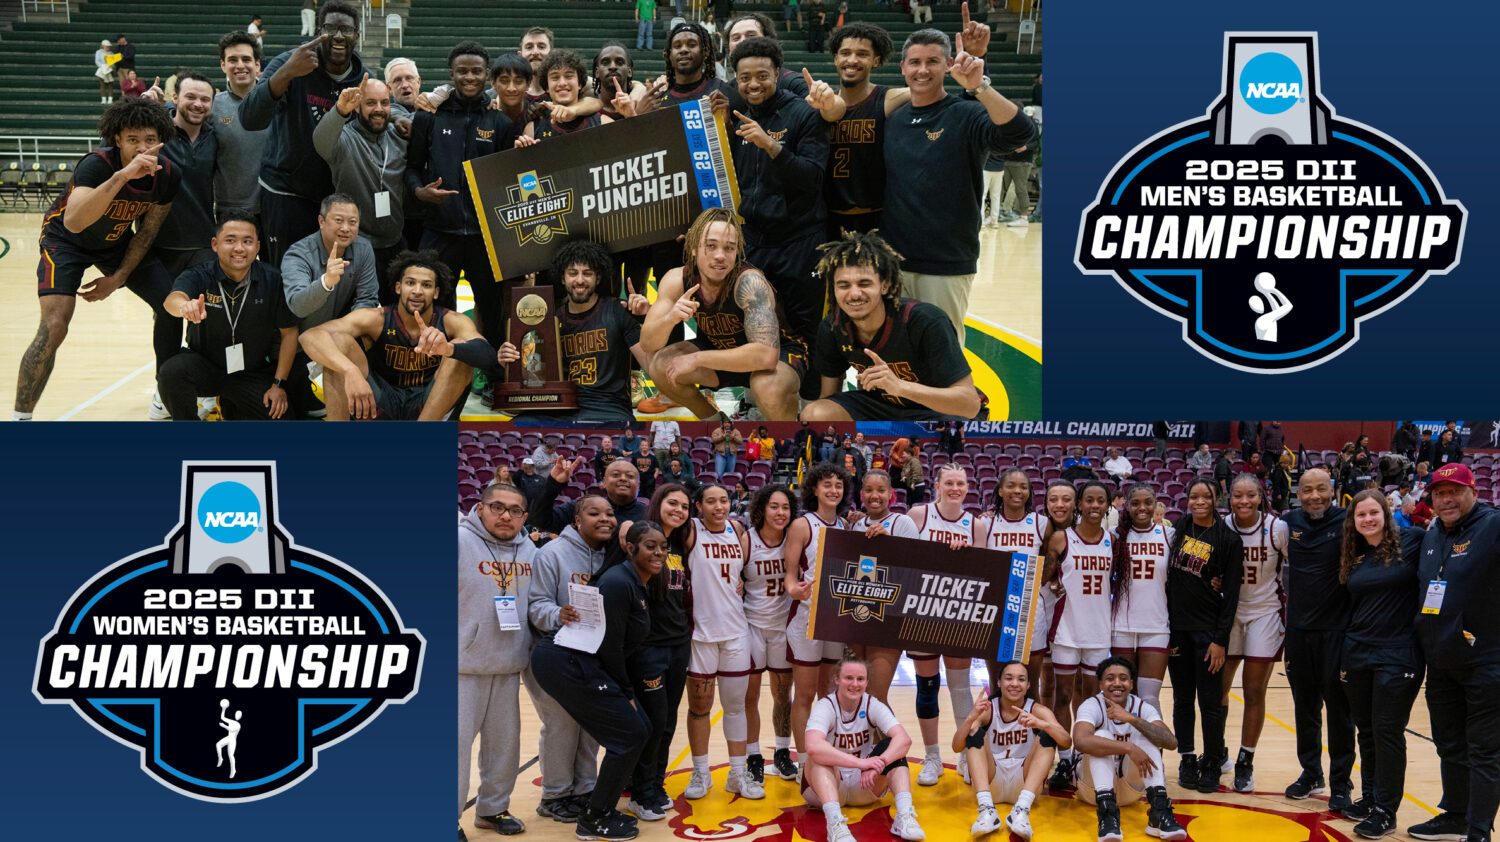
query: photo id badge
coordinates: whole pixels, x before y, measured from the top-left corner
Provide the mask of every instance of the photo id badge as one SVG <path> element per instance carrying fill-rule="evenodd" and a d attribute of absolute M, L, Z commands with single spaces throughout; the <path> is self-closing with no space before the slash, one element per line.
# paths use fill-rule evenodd
<path fill-rule="evenodd" d="M 389 191 L 382 191 L 374 194 L 374 199 L 375 217 L 382 218 L 390 216 L 391 212 L 391 197 Z"/>
<path fill-rule="evenodd" d="M 1446 587 L 1446 581 L 1431 581 L 1427 588 L 1422 608 L 1422 614 L 1433 615 L 1439 614 Z"/>
<path fill-rule="evenodd" d="M 495 608 L 501 631 L 518 631 L 521 627 L 515 596 L 496 596 L 495 601 Z"/>
<path fill-rule="evenodd" d="M 231 374 L 239 372 L 244 370 L 244 352 L 243 343 L 237 343 L 226 347 L 225 351 L 226 363 L 226 373 Z"/>

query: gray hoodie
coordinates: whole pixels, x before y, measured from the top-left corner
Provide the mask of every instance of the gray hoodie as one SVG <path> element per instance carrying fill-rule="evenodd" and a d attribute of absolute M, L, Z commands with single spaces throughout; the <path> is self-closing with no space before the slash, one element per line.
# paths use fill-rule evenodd
<path fill-rule="evenodd" d="M 314 148 L 329 164 L 335 190 L 352 196 L 360 213 L 360 230 L 368 236 L 375 248 L 391 248 L 401 240 L 404 224 L 403 207 L 405 194 L 406 142 L 395 129 L 393 122 L 399 114 L 393 109 L 386 130 L 376 133 L 367 128 L 356 114 L 346 118 L 333 107 L 322 117 L 313 133 Z M 389 214 L 377 217 L 374 195 L 383 190 L 389 192 Z"/>
<path fill-rule="evenodd" d="M 510 595 L 517 597 L 517 611 L 525 611 L 528 604 L 537 549 L 522 530 L 512 541 L 500 542 L 484 528 L 476 507 L 461 520 L 458 530 L 458 579 L 459 673 L 477 675 L 520 673 L 528 666 L 532 645 L 532 633 L 524 618 L 518 631 L 501 631 L 495 607 L 495 596 Z"/>
<path fill-rule="evenodd" d="M 605 560 L 605 549 L 591 550 L 581 537 L 574 526 L 569 525 L 553 540 L 539 550 L 533 566 L 533 579 L 527 611 L 531 624 L 548 637 L 560 627 L 559 615 L 562 607 L 570 604 L 568 587 L 570 583 L 591 584 L 591 579 L 602 572 Z"/>

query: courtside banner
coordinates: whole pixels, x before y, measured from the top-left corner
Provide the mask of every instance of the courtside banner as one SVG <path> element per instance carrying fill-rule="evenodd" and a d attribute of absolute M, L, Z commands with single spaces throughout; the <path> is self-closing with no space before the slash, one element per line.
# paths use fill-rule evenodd
<path fill-rule="evenodd" d="M 1025 659 L 1029 649 L 1039 559 L 1029 555 L 971 547 L 954 550 L 934 542 L 885 536 L 866 538 L 862 533 L 831 529 L 824 531 L 817 563 L 809 629 L 813 639 L 999 660 Z"/>
<path fill-rule="evenodd" d="M 512 279 L 547 268 L 555 251 L 565 242 L 585 237 L 615 252 L 671 240 L 684 233 L 698 213 L 709 207 L 737 207 L 738 191 L 724 123 L 715 118 L 704 99 L 577 133 L 552 138 L 531 147 L 510 149 L 464 163 L 496 278 Z"/>

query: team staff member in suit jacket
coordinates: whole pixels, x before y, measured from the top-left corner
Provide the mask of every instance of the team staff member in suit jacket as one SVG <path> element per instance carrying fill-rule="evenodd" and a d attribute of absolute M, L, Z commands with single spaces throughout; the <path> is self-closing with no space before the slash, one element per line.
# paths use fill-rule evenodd
<path fill-rule="evenodd" d="M 1341 543 L 1345 509 L 1333 505 L 1334 490 L 1328 470 L 1316 468 L 1303 472 L 1298 487 L 1299 508 L 1289 511 L 1285 519 L 1289 530 L 1285 654 L 1287 676 L 1291 688 L 1296 719 L 1297 751 L 1303 774 L 1285 790 L 1287 798 L 1300 799 L 1326 791 L 1321 767 L 1323 707 L 1327 708 L 1331 792 L 1328 809 L 1341 813 L 1353 808 L 1350 796 L 1355 746 L 1354 726 L 1346 695 L 1338 680 L 1344 635 L 1350 618 L 1349 592 L 1339 580 Z"/>
<path fill-rule="evenodd" d="M 594 581 L 603 599 L 604 638 L 595 654 L 557 646 L 550 635 L 537 643 L 532 655 L 532 668 L 539 684 L 588 735 L 607 751 L 600 765 L 597 780 L 577 821 L 576 836 L 580 839 L 625 840 L 637 836 L 635 819 L 613 810 L 651 733 L 651 723 L 635 698 L 634 687 L 627 664 L 647 634 L 650 623 L 644 584 L 661 571 L 664 555 L 660 552 L 633 553 L 629 563 L 612 566 Z M 613 540 L 614 522 L 605 499 L 595 496 L 580 500 L 580 525 L 589 533 L 588 544 Z M 636 525 L 636 549 L 644 534 L 661 534 L 645 523 Z M 559 616 L 560 624 L 575 621 Z"/>
<path fill-rule="evenodd" d="M 485 489 L 480 503 L 464 517 L 458 528 L 459 676 L 458 813 L 461 817 L 467 803 L 475 737 L 482 739 L 479 760 L 480 784 L 475 806 L 475 826 L 513 836 L 526 828 L 508 809 L 520 762 L 518 735 L 520 731 L 519 690 L 524 678 L 529 693 L 536 680 L 528 673 L 533 636 L 524 614 L 529 602 L 533 567 L 538 550 L 523 531 L 526 517 L 525 497 L 517 487 L 494 483 Z"/>
<path fill-rule="evenodd" d="M 1409 528 L 1397 530 L 1383 492 L 1369 488 L 1353 497 L 1343 532 L 1340 578 L 1347 586 L 1351 601 L 1351 622 L 1346 634 L 1341 673 L 1356 725 L 1362 765 L 1361 776 L 1366 817 L 1354 830 L 1364 838 L 1379 839 L 1395 830 L 1395 815 L 1403 795 L 1406 760 L 1405 729 L 1423 677 L 1423 661 L 1413 626 L 1420 602 L 1417 564 L 1424 531 Z"/>
<path fill-rule="evenodd" d="M 1415 629 L 1429 668 L 1426 695 L 1443 788 L 1439 816 L 1408 829 L 1409 836 L 1425 840 L 1451 839 L 1488 840 L 1500 798 L 1500 616 L 1494 609 L 1500 598 L 1500 513 L 1490 506 L 1477 504 L 1472 471 L 1464 464 L 1448 464 L 1433 473 L 1429 488 L 1438 520 L 1424 535 L 1418 573 L 1423 601 Z"/>
<path fill-rule="evenodd" d="M 1175 534 L 1169 558 L 1167 590 L 1173 653 L 1168 662 L 1174 692 L 1173 729 L 1180 743 L 1179 785 L 1202 792 L 1217 792 L 1222 768 L 1228 756 L 1224 740 L 1226 712 L 1221 703 L 1221 680 L 1218 674 L 1223 667 L 1230 631 L 1236 615 L 1243 569 L 1243 543 L 1238 533 L 1217 514 L 1215 487 L 1211 481 L 1200 476 L 1187 487 L 1188 512 L 1174 524 Z M 1204 752 L 1197 768 L 1193 769 L 1193 707 L 1195 693 L 1203 725 Z M 1213 586 L 1218 579 L 1222 592 Z"/>

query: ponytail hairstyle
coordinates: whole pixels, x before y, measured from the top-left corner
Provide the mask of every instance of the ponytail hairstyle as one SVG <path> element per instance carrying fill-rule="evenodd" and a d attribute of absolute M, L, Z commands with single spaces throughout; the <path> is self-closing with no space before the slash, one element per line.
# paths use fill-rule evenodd
<path fill-rule="evenodd" d="M 994 492 L 993 505 L 997 516 L 1003 516 L 1004 502 L 1003 488 L 1007 478 L 1013 474 L 1019 474 L 1027 483 L 1027 493 L 1026 498 L 1023 502 L 1023 510 L 1030 511 L 1034 494 L 1030 475 L 1023 469 L 1017 466 L 1013 466 L 1000 473 L 999 480 Z"/>

